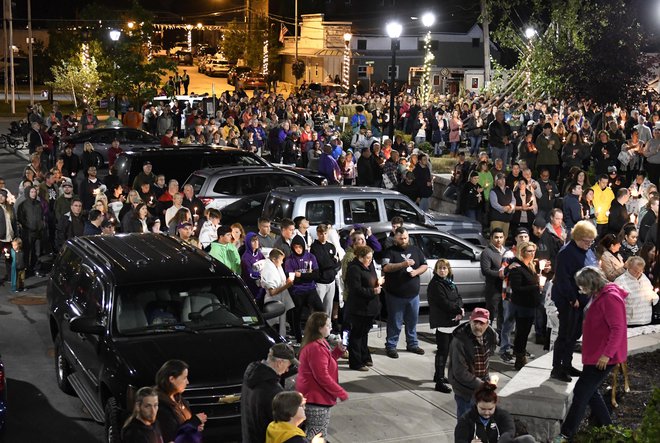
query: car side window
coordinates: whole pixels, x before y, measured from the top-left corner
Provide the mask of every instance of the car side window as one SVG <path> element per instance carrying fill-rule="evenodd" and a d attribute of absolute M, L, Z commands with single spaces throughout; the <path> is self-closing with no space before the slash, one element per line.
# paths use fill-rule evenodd
<path fill-rule="evenodd" d="M 114 138 L 114 134 L 113 134 L 109 132 L 102 132 L 98 134 L 96 134 L 89 139 L 93 143 L 99 143 L 110 144 Z"/>
<path fill-rule="evenodd" d="M 213 188 L 214 193 L 226 195 L 237 195 L 237 176 L 232 176 L 228 177 L 219 178 Z"/>
<path fill-rule="evenodd" d="M 242 196 L 245 195 L 252 195 L 261 192 L 270 191 L 271 187 L 271 176 L 241 175 L 235 178 L 235 190 L 234 195 Z"/>
<path fill-rule="evenodd" d="M 330 200 L 331 201 L 320 201 L 308 202 L 305 211 L 305 216 L 311 225 L 317 225 L 328 221 L 334 224 L 335 222 L 335 202 Z"/>
<path fill-rule="evenodd" d="M 389 220 L 396 216 L 399 216 L 403 218 L 404 222 L 415 223 L 420 223 L 420 217 L 419 210 L 406 201 L 401 199 L 385 199 L 384 201 L 387 218 Z"/>
<path fill-rule="evenodd" d="M 378 203 L 376 199 L 357 199 L 347 200 L 349 199 L 343 201 L 344 220 L 344 224 L 369 223 L 378 222 L 380 219 L 378 208 Z"/>
<path fill-rule="evenodd" d="M 79 308 L 83 316 L 97 317 L 98 313 L 102 311 L 103 307 L 103 287 L 100 281 L 89 267 L 83 265 L 82 271 L 73 295 L 73 301 Z"/>
<path fill-rule="evenodd" d="M 449 260 L 471 260 L 473 256 L 472 250 L 461 244 L 439 235 L 419 235 L 420 244 L 425 255 L 429 259 L 438 259 L 443 258 Z"/>
<path fill-rule="evenodd" d="M 70 249 L 68 247 L 60 256 L 58 263 L 55 265 L 52 277 L 54 283 L 61 289 L 64 294 L 69 295 L 73 292 L 82 266 L 82 258 Z"/>

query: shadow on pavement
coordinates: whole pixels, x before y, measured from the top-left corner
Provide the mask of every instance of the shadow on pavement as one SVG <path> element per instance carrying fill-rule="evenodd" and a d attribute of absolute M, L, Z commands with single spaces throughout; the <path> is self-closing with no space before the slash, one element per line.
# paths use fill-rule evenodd
<path fill-rule="evenodd" d="M 7 442 L 38 442 L 54 441 L 56 435 L 56 441 L 65 442 L 88 443 L 98 443 L 98 440 L 82 427 L 76 423 L 81 421 L 94 422 L 90 417 L 68 417 L 53 408 L 43 393 L 32 384 L 19 380 L 9 378 L 7 382 L 8 390 L 8 409 L 7 426 L 5 438 Z"/>

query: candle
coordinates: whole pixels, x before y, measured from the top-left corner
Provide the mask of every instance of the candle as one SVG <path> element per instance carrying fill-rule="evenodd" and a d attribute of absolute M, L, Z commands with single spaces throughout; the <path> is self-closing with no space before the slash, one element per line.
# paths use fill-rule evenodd
<path fill-rule="evenodd" d="M 608 218 L 610 214 L 610 213 L 609 209 L 608 211 L 605 212 L 607 213 L 605 213 Z"/>
<path fill-rule="evenodd" d="M 499 376 L 495 374 L 490 376 L 490 380 L 489 380 L 491 384 L 497 385 L 499 381 Z"/>
<path fill-rule="evenodd" d="M 547 277 L 541 275 L 539 278 L 539 285 L 542 289 L 544 287 L 547 280 Z"/>
<path fill-rule="evenodd" d="M 546 261 L 545 259 L 541 259 L 540 261 L 539 259 L 539 270 L 540 272 L 544 270 L 546 265 Z"/>

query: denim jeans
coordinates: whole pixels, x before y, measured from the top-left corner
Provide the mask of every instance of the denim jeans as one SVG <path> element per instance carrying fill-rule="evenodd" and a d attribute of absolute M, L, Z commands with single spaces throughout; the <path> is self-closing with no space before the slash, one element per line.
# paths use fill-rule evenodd
<path fill-rule="evenodd" d="M 426 138 L 425 137 L 416 137 L 414 138 L 415 146 L 418 147 L 422 142 L 423 144 L 426 140 Z"/>
<path fill-rule="evenodd" d="M 491 157 L 493 161 L 498 158 L 502 159 L 505 169 L 508 164 L 508 150 L 505 146 L 505 148 L 500 148 L 493 146 L 492 145 L 491 150 L 492 154 Z"/>
<path fill-rule="evenodd" d="M 459 418 L 466 412 L 470 410 L 473 405 L 473 400 L 471 399 L 466 399 L 462 397 L 455 393 L 454 397 L 457 405 L 457 419 L 461 419 Z"/>
<path fill-rule="evenodd" d="M 469 218 L 476 221 L 480 221 L 479 215 L 479 211 L 476 209 L 466 209 L 464 215 Z"/>
<path fill-rule="evenodd" d="M 424 212 L 428 211 L 429 207 L 429 197 L 422 197 L 424 198 L 420 198 L 419 207 L 423 212 Z"/>
<path fill-rule="evenodd" d="M 418 294 L 411 298 L 396 297 L 387 293 L 386 298 L 388 313 L 386 347 L 388 349 L 396 349 L 403 324 L 405 323 L 406 344 L 408 349 L 418 347 L 418 342 L 416 328 L 418 322 L 419 306 L 419 296 Z"/>
<path fill-rule="evenodd" d="M 500 348 L 500 356 L 506 352 L 510 352 L 512 348 L 512 343 L 510 338 L 512 333 L 515 322 L 515 305 L 506 299 L 502 301 L 503 315 L 503 322 L 501 327 Z"/>
<path fill-rule="evenodd" d="M 456 141 L 458 142 L 451 142 L 450 145 L 450 152 L 453 153 L 458 153 L 458 150 L 460 145 L 460 141 Z"/>
<path fill-rule="evenodd" d="M 578 428 L 584 417 L 587 405 L 590 406 L 592 417 L 596 420 L 596 424 L 600 426 L 610 425 L 612 422 L 609 411 L 598 389 L 614 367 L 614 365 L 608 365 L 604 370 L 600 370 L 594 365 L 584 365 L 582 374 L 576 383 L 573 393 L 573 400 L 564 422 L 561 427 L 561 433 L 565 436 L 571 438 L 577 433 Z"/>
<path fill-rule="evenodd" d="M 470 144 L 470 155 L 475 155 L 479 152 L 482 140 L 482 136 L 469 136 Z"/>

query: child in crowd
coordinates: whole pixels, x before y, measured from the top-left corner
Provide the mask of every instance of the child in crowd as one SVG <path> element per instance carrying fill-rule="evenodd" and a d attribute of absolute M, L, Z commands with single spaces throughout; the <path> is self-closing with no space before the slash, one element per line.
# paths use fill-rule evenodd
<path fill-rule="evenodd" d="M 22 242 L 21 238 L 15 238 L 12 242 L 12 247 L 10 251 L 11 261 L 11 290 L 14 292 L 24 292 L 25 270 L 26 269 Z"/>

